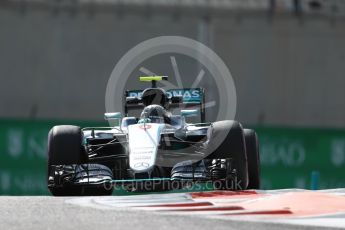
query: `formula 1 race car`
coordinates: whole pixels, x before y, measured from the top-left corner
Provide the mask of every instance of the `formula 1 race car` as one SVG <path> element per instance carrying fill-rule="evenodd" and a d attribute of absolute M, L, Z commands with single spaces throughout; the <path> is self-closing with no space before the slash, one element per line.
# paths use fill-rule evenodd
<path fill-rule="evenodd" d="M 90 127 L 84 128 L 68 125 L 53 126 L 48 135 L 48 188 L 54 196 L 75 195 L 111 195 L 115 186 L 120 186 L 129 191 L 162 191 L 185 187 L 186 183 L 211 182 L 215 189 L 241 190 L 248 189 L 258 189 L 260 185 L 260 168 L 258 142 L 257 134 L 252 130 L 243 128 L 239 122 L 231 120 L 218 121 L 210 123 L 205 121 L 205 93 L 202 88 L 188 89 L 174 89 L 166 91 L 156 86 L 157 81 L 168 80 L 166 76 L 139 77 L 141 81 L 148 81 L 152 82 L 152 87 L 144 90 L 125 91 L 124 116 L 119 112 L 105 113 L 105 119 L 116 123 L 107 127 Z M 131 111 L 141 109 L 140 117 L 130 116 Z M 178 108 L 179 114 L 171 114 L 172 108 Z M 199 123 L 191 123 L 187 120 L 199 118 Z"/>

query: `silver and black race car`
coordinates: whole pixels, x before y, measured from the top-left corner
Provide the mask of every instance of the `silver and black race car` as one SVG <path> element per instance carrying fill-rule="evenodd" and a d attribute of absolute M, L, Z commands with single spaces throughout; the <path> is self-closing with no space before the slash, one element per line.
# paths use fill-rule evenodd
<path fill-rule="evenodd" d="M 157 87 L 156 82 L 160 80 L 168 80 L 165 76 L 139 77 L 143 81 L 152 81 L 152 87 L 144 90 L 125 91 L 124 116 L 119 112 L 105 113 L 105 119 L 114 124 L 107 127 L 88 127 L 84 128 L 68 125 L 53 126 L 48 135 L 48 188 L 52 194 L 57 196 L 70 195 L 111 195 L 115 186 L 121 186 L 129 191 L 158 191 L 182 188 L 188 183 L 211 182 L 215 189 L 224 189 L 235 190 L 256 189 L 260 188 L 260 168 L 258 142 L 257 134 L 252 130 L 243 128 L 239 122 L 231 120 L 218 121 L 210 123 L 205 121 L 205 92 L 202 88 L 190 89 L 175 89 L 167 91 Z M 130 112 L 135 109 L 141 110 L 140 116 L 130 116 Z M 189 123 L 189 119 L 200 117 L 200 122 Z M 172 108 L 178 108 L 179 114 L 171 114 Z"/>

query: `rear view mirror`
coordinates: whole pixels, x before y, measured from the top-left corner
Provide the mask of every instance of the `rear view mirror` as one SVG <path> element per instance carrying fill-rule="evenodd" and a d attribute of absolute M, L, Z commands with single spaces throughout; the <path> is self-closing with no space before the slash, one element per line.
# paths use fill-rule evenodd
<path fill-rule="evenodd" d="M 134 104 L 135 105 L 140 103 L 141 101 L 139 98 L 135 97 L 126 97 L 126 104 Z"/>
<path fill-rule="evenodd" d="M 104 116 L 105 120 L 120 119 L 121 119 L 122 116 L 120 112 L 115 112 L 111 113 L 104 113 Z"/>
<path fill-rule="evenodd" d="M 198 116 L 198 110 L 196 109 L 193 109 L 189 110 L 181 110 L 181 116 L 186 117 L 193 117 Z"/>

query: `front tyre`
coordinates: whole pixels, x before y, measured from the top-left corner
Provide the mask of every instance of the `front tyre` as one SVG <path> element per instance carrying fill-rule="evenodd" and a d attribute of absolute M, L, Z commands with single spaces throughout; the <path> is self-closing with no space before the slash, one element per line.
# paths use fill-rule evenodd
<path fill-rule="evenodd" d="M 96 173 L 97 174 L 105 175 L 110 178 L 112 177 L 112 171 L 103 165 L 92 164 L 88 165 L 88 172 L 80 170 L 82 164 L 87 162 L 87 154 L 82 145 L 83 135 L 80 127 L 68 125 L 62 125 L 60 126 L 54 126 L 50 131 L 48 135 L 48 184 L 49 182 L 49 177 L 54 175 L 55 171 L 51 165 L 70 165 L 74 168 L 79 169 L 74 172 L 75 179 L 84 176 L 90 176 Z M 49 185 L 48 188 L 53 196 L 70 196 L 93 195 L 109 195 L 112 193 L 112 189 L 106 189 L 103 185 L 93 189 L 80 186 L 76 186 L 72 184 L 64 185 L 55 185 Z"/>
<path fill-rule="evenodd" d="M 82 146 L 82 140 L 83 136 L 80 127 L 69 125 L 60 125 L 58 126 L 54 126 L 50 131 L 48 135 L 48 165 L 61 165 L 80 164 L 86 162 L 87 156 Z"/>
<path fill-rule="evenodd" d="M 51 165 L 64 165 L 81 164 L 86 158 L 86 153 L 82 149 L 82 133 L 80 127 L 68 125 L 62 125 L 58 126 L 54 126 L 50 131 L 48 135 L 48 179 L 53 173 Z M 66 196 L 81 195 L 83 189 L 75 187 L 57 187 L 47 186 L 53 196 Z"/>
<path fill-rule="evenodd" d="M 230 167 L 232 171 L 235 171 L 234 178 L 225 181 L 225 189 L 236 190 L 245 190 L 248 185 L 248 174 L 247 157 L 245 147 L 245 142 L 243 130 L 241 124 L 236 121 L 226 120 L 224 121 L 214 122 L 210 128 L 208 135 L 207 154 L 209 154 L 207 158 L 212 159 L 230 159 Z M 220 165 L 224 164 L 221 160 Z"/>

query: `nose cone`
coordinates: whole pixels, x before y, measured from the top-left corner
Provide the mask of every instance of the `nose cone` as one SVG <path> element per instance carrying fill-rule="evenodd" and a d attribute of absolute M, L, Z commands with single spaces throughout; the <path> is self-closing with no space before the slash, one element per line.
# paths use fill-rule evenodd
<path fill-rule="evenodd" d="M 160 141 L 161 135 L 161 131 L 164 127 L 164 124 L 146 123 L 148 124 L 140 124 L 132 125 L 128 127 L 129 152 L 129 165 L 131 170 L 136 173 L 147 172 L 151 172 L 155 165 L 157 156 L 158 148 Z"/>

